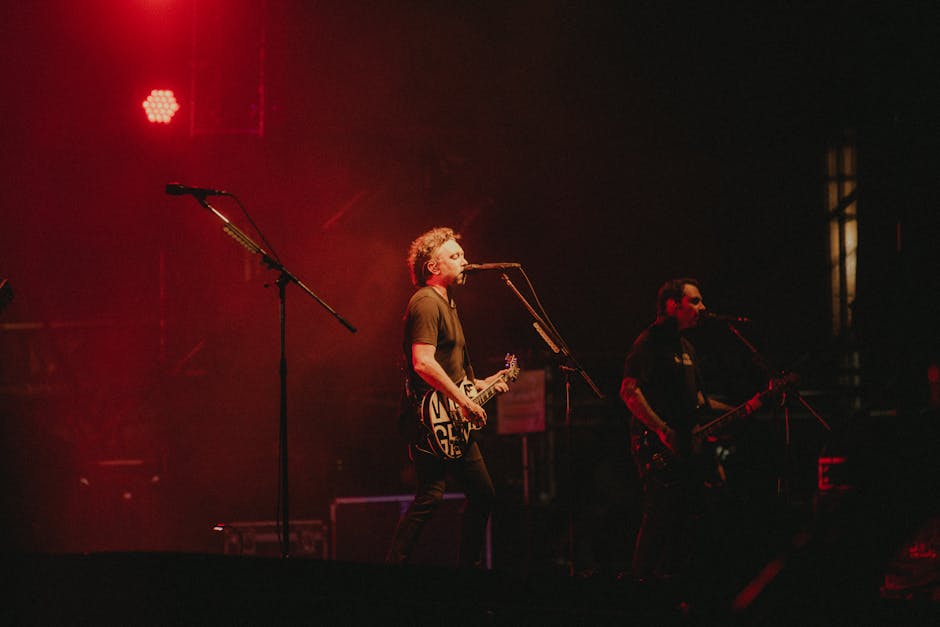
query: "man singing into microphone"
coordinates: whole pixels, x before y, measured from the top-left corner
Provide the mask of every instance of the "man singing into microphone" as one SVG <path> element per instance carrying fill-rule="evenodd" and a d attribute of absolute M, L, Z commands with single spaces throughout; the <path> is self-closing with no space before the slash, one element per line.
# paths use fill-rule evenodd
<path fill-rule="evenodd" d="M 443 499 L 448 474 L 452 474 L 460 483 L 467 500 L 463 513 L 458 563 L 460 567 L 481 568 L 485 531 L 494 499 L 494 488 L 484 460 L 472 432 L 470 444 L 458 459 L 448 459 L 435 452 L 420 421 L 420 401 L 426 393 L 436 390 L 456 403 L 466 419 L 477 425 L 485 425 L 487 418 L 485 410 L 465 394 L 457 384 L 467 377 L 478 390 L 493 384 L 500 393 L 508 390 L 507 384 L 500 379 L 501 371 L 484 380 L 476 379 L 467 353 L 465 339 L 452 292 L 453 287 L 465 284 L 467 262 L 457 234 L 449 228 L 435 228 L 421 235 L 411 243 L 407 261 L 415 291 L 405 311 L 403 348 L 406 392 L 403 396 L 401 431 L 409 440 L 409 452 L 414 464 L 416 477 L 416 497 L 398 524 L 387 558 L 388 563 L 407 563 L 424 526 Z"/>
<path fill-rule="evenodd" d="M 692 523 L 698 516 L 696 509 L 708 480 L 708 460 L 700 466 L 691 462 L 688 448 L 692 427 L 703 420 L 702 410 L 730 411 L 732 407 L 704 396 L 694 348 L 683 332 L 696 326 L 705 315 L 705 307 L 698 282 L 691 277 L 669 280 L 660 287 L 657 297 L 657 316 L 655 322 L 638 336 L 626 359 L 620 395 L 631 412 L 631 451 L 642 479 L 644 492 L 643 515 L 633 554 L 633 576 L 639 580 L 666 579 L 688 574 L 694 530 Z M 755 411 L 760 405 L 759 395 L 747 402 L 748 411 Z M 716 470 L 713 458 L 710 471 Z"/>

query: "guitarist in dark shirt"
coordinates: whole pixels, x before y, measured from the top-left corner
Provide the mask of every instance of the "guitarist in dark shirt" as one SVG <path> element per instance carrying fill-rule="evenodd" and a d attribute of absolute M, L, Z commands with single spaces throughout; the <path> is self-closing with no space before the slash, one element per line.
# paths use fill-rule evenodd
<path fill-rule="evenodd" d="M 682 574 L 690 559 L 697 492 L 703 488 L 702 476 L 690 471 L 689 461 L 693 427 L 700 421 L 702 410 L 731 411 L 732 406 L 704 397 L 694 348 L 682 332 L 697 325 L 705 308 L 698 282 L 689 278 L 669 280 L 658 291 L 656 321 L 637 338 L 626 360 L 620 395 L 631 412 L 631 450 L 643 481 L 644 496 L 643 517 L 637 537 L 633 559 L 633 576 L 639 580 L 666 579 Z M 746 403 L 748 413 L 760 407 L 760 394 Z"/>
<path fill-rule="evenodd" d="M 420 420 L 418 403 L 426 392 L 436 390 L 455 403 L 464 419 L 478 426 L 485 425 L 487 418 L 485 410 L 456 385 L 466 377 L 479 390 L 493 385 L 499 393 L 509 390 L 501 371 L 484 380 L 476 379 L 468 359 L 463 331 L 451 292 L 452 288 L 465 282 L 464 269 L 468 264 L 457 236 L 450 228 L 436 228 L 421 235 L 411 244 L 408 262 L 416 292 L 410 300 L 405 314 L 403 351 L 405 358 L 406 389 L 400 423 L 403 434 L 410 440 L 410 455 L 414 463 L 417 484 L 415 499 L 398 524 L 387 558 L 388 563 L 404 563 L 408 561 L 422 529 L 443 499 L 448 472 L 456 476 L 467 499 L 463 514 L 458 567 L 481 567 L 486 527 L 494 498 L 494 487 L 478 445 L 472 438 L 458 459 L 447 459 L 436 453 L 430 445 Z"/>

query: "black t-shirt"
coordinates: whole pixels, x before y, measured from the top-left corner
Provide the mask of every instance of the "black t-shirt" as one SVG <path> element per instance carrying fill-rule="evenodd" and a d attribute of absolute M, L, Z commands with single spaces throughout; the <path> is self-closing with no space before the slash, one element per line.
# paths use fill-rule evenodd
<path fill-rule="evenodd" d="M 459 382 L 465 376 L 472 378 L 472 370 L 467 359 L 465 338 L 455 305 L 447 302 L 431 287 L 422 287 L 416 291 L 409 301 L 405 314 L 403 346 L 406 368 L 415 395 L 421 395 L 431 388 L 413 371 L 412 348 L 414 342 L 436 346 L 435 358 L 453 382 Z"/>
<path fill-rule="evenodd" d="M 667 318 L 652 325 L 639 335 L 626 359 L 623 376 L 635 379 L 644 396 L 652 408 L 667 425 L 680 432 L 688 432 L 697 421 L 695 415 L 700 387 L 694 348 L 690 342 L 679 333 L 674 319 Z"/>

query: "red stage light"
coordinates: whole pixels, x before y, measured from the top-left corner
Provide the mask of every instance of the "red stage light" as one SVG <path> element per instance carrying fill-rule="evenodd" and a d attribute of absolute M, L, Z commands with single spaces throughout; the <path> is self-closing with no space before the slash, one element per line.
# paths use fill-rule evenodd
<path fill-rule="evenodd" d="M 154 89 L 142 104 L 149 121 L 153 123 L 161 123 L 168 124 L 180 107 L 172 90 L 168 90 Z"/>
<path fill-rule="evenodd" d="M 927 369 L 927 378 L 929 383 L 935 385 L 940 383 L 940 366 L 932 362 Z"/>

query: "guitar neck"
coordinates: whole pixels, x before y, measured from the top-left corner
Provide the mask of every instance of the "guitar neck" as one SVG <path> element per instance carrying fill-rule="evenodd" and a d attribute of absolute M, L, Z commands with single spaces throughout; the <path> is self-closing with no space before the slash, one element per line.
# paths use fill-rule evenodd
<path fill-rule="evenodd" d="M 473 398 L 474 402 L 482 406 L 494 397 L 497 393 L 496 387 L 498 383 L 507 381 L 505 375 L 500 375 L 499 379 L 478 392 Z"/>
<path fill-rule="evenodd" d="M 731 422 L 749 415 L 746 402 L 711 421 L 693 429 L 693 435 L 697 437 L 705 437 L 721 428 Z M 796 374 L 790 373 L 785 376 L 772 380 L 768 389 L 757 395 L 762 405 L 769 398 L 773 397 L 795 385 L 799 380 Z"/>
<path fill-rule="evenodd" d="M 693 435 L 700 437 L 706 437 L 729 423 L 744 417 L 748 415 L 747 405 L 745 403 L 721 415 L 709 422 L 699 426 L 693 429 Z"/>

